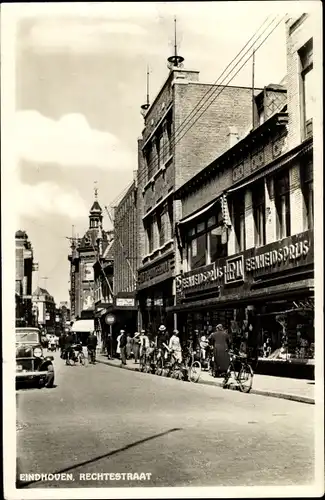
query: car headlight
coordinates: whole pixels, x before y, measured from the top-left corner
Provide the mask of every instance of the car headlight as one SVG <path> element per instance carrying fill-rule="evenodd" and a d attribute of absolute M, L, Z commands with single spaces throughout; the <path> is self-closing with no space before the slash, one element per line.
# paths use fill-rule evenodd
<path fill-rule="evenodd" d="M 35 357 L 41 357 L 43 353 L 41 348 L 38 347 L 34 349 L 33 353 Z"/>

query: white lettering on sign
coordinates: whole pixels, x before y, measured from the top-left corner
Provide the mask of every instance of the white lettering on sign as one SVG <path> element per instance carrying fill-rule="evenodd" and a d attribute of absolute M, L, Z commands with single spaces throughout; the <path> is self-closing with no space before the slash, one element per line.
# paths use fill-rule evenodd
<path fill-rule="evenodd" d="M 225 284 L 227 284 L 239 281 L 243 281 L 244 280 L 244 276 L 243 267 L 244 269 L 243 260 L 243 254 L 232 259 L 227 260 L 227 261 L 224 267 L 225 280 Z"/>
<path fill-rule="evenodd" d="M 135 303 L 134 298 L 116 298 L 116 306 L 122 306 L 134 307 Z"/>
<path fill-rule="evenodd" d="M 251 272 L 255 270 L 263 269 L 277 265 L 283 264 L 287 261 L 295 261 L 307 255 L 309 251 L 310 245 L 308 240 L 304 240 L 299 242 L 281 247 L 277 249 L 271 250 L 262 254 L 248 258 L 245 262 L 245 268 L 246 272 Z"/>

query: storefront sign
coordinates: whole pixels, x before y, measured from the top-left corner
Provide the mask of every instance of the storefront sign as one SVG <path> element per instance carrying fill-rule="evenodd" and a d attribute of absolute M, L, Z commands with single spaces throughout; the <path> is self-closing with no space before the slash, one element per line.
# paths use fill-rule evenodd
<path fill-rule="evenodd" d="M 229 284 L 237 282 L 242 282 L 244 279 L 244 268 L 243 255 L 239 255 L 234 257 L 227 260 L 224 269 L 224 280 L 225 284 Z"/>
<path fill-rule="evenodd" d="M 135 305 L 135 299 L 133 298 L 116 298 L 116 306 L 121 307 L 134 307 Z"/>
<path fill-rule="evenodd" d="M 150 281 L 157 277 L 165 274 L 170 272 L 171 268 L 170 267 L 170 260 L 166 260 L 166 261 L 160 263 L 147 269 L 148 270 L 139 271 L 138 276 L 139 274 L 139 284 L 141 284 L 145 282 Z"/>
<path fill-rule="evenodd" d="M 199 292 L 207 291 L 218 286 L 222 288 L 235 284 L 239 287 L 245 283 L 253 282 L 256 277 L 264 276 L 285 271 L 309 264 L 313 263 L 313 235 L 312 231 L 307 231 L 264 246 L 259 248 L 254 247 L 242 253 L 227 258 L 219 259 L 214 263 L 188 272 L 175 277 L 176 286 L 176 294 L 185 294 L 189 291 L 197 290 Z"/>
<path fill-rule="evenodd" d="M 261 274 L 278 272 L 283 269 L 290 269 L 309 262 L 313 259 L 313 237 L 312 233 L 308 231 L 259 248 L 252 249 L 245 252 L 245 273 Z"/>

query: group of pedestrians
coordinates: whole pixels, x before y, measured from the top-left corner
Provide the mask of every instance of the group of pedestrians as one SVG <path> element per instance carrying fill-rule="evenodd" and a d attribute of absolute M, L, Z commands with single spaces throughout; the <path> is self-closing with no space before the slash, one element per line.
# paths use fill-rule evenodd
<path fill-rule="evenodd" d="M 214 329 L 211 327 L 208 335 L 199 338 L 197 331 L 195 342 L 193 338 L 182 346 L 178 330 L 175 328 L 170 336 L 164 324 L 159 326 L 156 335 L 150 335 L 143 329 L 139 332 L 135 332 L 133 338 L 122 329 L 117 338 L 117 347 L 116 352 L 121 361 L 121 366 L 125 366 L 130 359 L 133 353 L 135 365 L 139 362 L 144 353 L 149 353 L 156 349 L 158 358 L 161 356 L 165 359 L 172 354 L 173 360 L 182 363 L 185 349 L 194 349 L 199 348 L 203 361 L 206 357 L 210 346 L 213 358 L 213 376 L 218 376 L 226 372 L 230 362 L 229 351 L 231 340 L 226 329 L 219 323 Z"/>
<path fill-rule="evenodd" d="M 85 359 L 90 359 L 90 362 L 96 364 L 96 351 L 98 340 L 96 335 L 94 331 L 90 331 L 88 335 L 83 339 L 83 342 L 78 339 L 75 333 L 70 331 L 68 334 L 64 333 L 64 334 L 60 336 L 59 343 L 60 351 L 60 355 L 62 359 L 66 359 L 73 354 L 74 348 L 78 345 L 82 349 Z"/>

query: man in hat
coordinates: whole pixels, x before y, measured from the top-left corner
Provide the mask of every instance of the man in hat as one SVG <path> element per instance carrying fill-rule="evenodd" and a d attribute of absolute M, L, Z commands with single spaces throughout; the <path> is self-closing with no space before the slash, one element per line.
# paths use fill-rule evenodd
<path fill-rule="evenodd" d="M 166 328 L 164 325 L 160 325 L 159 330 L 158 328 L 157 342 L 158 356 L 158 360 L 162 355 L 166 360 L 167 356 L 167 352 L 168 352 L 167 348 L 169 340 L 169 336 Z"/>

